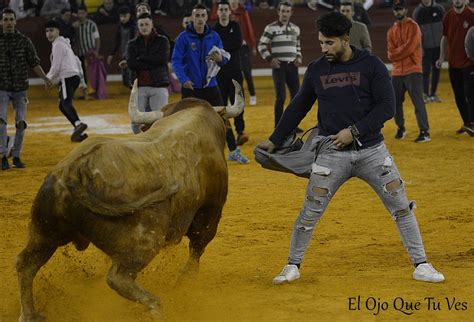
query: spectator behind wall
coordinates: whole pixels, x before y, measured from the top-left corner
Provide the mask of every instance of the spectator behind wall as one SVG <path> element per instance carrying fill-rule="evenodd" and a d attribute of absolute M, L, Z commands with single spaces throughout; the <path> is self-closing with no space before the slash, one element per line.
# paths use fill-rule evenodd
<path fill-rule="evenodd" d="M 71 10 L 66 8 L 61 10 L 61 13 L 60 17 L 56 19 L 59 24 L 60 30 L 60 35 L 69 40 L 72 48 L 74 48 L 75 42 L 75 31 L 71 21 L 71 17 L 72 13 Z"/>
<path fill-rule="evenodd" d="M 69 0 L 45 0 L 40 12 L 40 16 L 47 18 L 56 18 L 60 16 L 63 9 L 70 9 L 70 5 Z"/>
<path fill-rule="evenodd" d="M 118 7 L 115 5 L 113 0 L 103 0 L 103 4 L 102 5 L 98 7 L 97 11 L 94 16 L 93 20 L 99 25 L 103 24 L 116 23 L 119 21 Z"/>

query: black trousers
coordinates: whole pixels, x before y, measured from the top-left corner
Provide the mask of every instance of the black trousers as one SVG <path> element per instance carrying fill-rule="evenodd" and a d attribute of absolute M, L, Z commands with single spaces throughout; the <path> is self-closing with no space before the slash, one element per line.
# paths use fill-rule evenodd
<path fill-rule="evenodd" d="M 253 80 L 252 72 L 251 59 L 251 55 L 252 55 L 250 47 L 247 45 L 243 45 L 241 49 L 241 56 L 242 70 L 248 89 L 250 96 L 255 96 L 256 94 L 254 85 Z"/>
<path fill-rule="evenodd" d="M 224 106 L 224 105 L 220 90 L 218 86 L 214 86 L 216 87 L 212 87 L 200 89 L 195 89 L 193 90 L 182 87 L 182 99 L 192 97 L 202 99 L 207 101 L 213 106 Z M 234 151 L 237 147 L 234 135 L 229 122 L 227 122 L 227 126 L 226 137 L 227 144 L 230 151 Z"/>
<path fill-rule="evenodd" d="M 295 96 L 299 90 L 300 84 L 297 66 L 292 63 L 281 62 L 280 68 L 272 68 L 272 76 L 273 78 L 276 97 L 274 108 L 275 123 L 275 127 L 276 127 L 283 113 L 284 104 L 286 99 L 286 90 L 285 83 L 288 87 L 290 92 L 291 99 Z"/>
<path fill-rule="evenodd" d="M 436 61 L 439 57 L 440 53 L 440 47 L 435 48 L 423 48 L 422 68 L 423 68 L 423 93 L 429 96 L 432 96 L 436 94 L 437 88 L 439 82 L 440 74 L 440 70 L 436 66 Z M 431 88 L 429 87 L 431 82 Z"/>
<path fill-rule="evenodd" d="M 243 79 L 241 70 L 237 69 L 232 70 L 221 70 L 217 76 L 217 80 L 223 100 L 225 106 L 229 98 L 232 105 L 235 100 L 235 87 L 233 86 L 232 79 L 236 80 L 242 87 Z M 242 134 L 245 130 L 244 111 L 241 114 L 234 118 L 234 123 L 236 130 L 238 134 Z"/>
<path fill-rule="evenodd" d="M 80 120 L 72 102 L 75 90 L 79 87 L 80 80 L 79 76 L 72 76 L 74 77 L 67 78 L 63 81 L 61 81 L 59 88 L 59 96 L 60 100 L 59 107 L 60 110 L 74 127 L 76 122 Z"/>
<path fill-rule="evenodd" d="M 474 122 L 474 65 L 469 67 L 460 69 L 456 68 L 449 68 L 449 77 L 454 94 L 456 104 L 464 124 L 465 125 L 472 125 Z"/>

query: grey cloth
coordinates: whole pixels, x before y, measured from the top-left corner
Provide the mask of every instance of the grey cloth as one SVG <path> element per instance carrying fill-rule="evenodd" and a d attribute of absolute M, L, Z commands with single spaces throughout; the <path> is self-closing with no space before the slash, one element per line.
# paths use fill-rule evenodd
<path fill-rule="evenodd" d="M 318 158 L 314 164 L 308 185 L 304 204 L 294 225 L 291 241 L 288 262 L 292 264 L 300 264 L 303 260 L 304 254 L 311 240 L 314 228 L 324 213 L 329 203 L 341 185 L 353 177 L 357 177 L 367 182 L 376 192 L 395 221 L 402 241 L 413 263 L 426 262 L 426 256 L 417 222 L 413 212 L 414 202 L 409 202 L 406 195 L 405 187 L 401 180 L 400 174 L 391 156 L 383 142 L 375 146 L 359 150 L 339 150 L 333 144 L 327 149 L 318 154 Z M 401 184 L 397 189 L 390 191 L 386 188 L 386 184 L 400 179 Z"/>
<path fill-rule="evenodd" d="M 429 126 L 427 113 L 423 97 L 423 78 L 422 73 L 414 73 L 402 76 L 393 76 L 392 82 L 395 93 L 396 106 L 395 121 L 399 128 L 405 128 L 405 123 L 403 105 L 405 98 L 405 92 L 408 92 L 413 104 L 415 108 L 415 114 L 418 126 L 420 131 L 429 131 Z"/>
<path fill-rule="evenodd" d="M 15 120 L 16 130 L 12 152 L 12 157 L 20 157 L 20 153 L 21 153 L 26 125 L 27 100 L 26 91 L 10 92 L 0 90 L 0 158 L 6 155 L 8 150 L 7 143 L 8 134 L 7 133 L 7 114 L 9 102 L 12 101 L 13 107 L 15 114 Z M 23 126 L 20 124 L 23 123 Z"/>
<path fill-rule="evenodd" d="M 300 177 L 309 178 L 311 173 L 312 164 L 315 158 L 316 151 L 321 143 L 325 138 L 318 135 L 318 127 L 312 130 L 307 139 L 299 150 L 290 152 L 290 146 L 296 141 L 296 134 L 292 133 L 285 141 L 282 145 L 283 148 L 277 149 L 274 153 L 270 153 L 257 147 L 254 150 L 255 161 L 260 164 L 264 168 L 271 170 L 289 173 L 291 173 Z"/>
<path fill-rule="evenodd" d="M 366 25 L 360 22 L 354 21 L 352 21 L 352 26 L 350 32 L 350 45 L 352 45 L 360 49 L 364 49 L 369 51 L 370 52 L 372 51 L 372 47 L 371 40 L 368 29 Z"/>
<path fill-rule="evenodd" d="M 474 27 L 473 25 L 468 31 L 466 35 L 465 42 L 465 47 L 466 53 L 469 59 L 474 60 Z"/>
<path fill-rule="evenodd" d="M 440 47 L 440 43 L 443 33 L 443 23 L 442 23 L 444 12 L 444 7 L 433 0 L 432 6 L 424 6 L 421 2 L 415 9 L 412 16 L 419 26 L 421 30 L 422 34 L 422 48 L 435 48 Z"/>

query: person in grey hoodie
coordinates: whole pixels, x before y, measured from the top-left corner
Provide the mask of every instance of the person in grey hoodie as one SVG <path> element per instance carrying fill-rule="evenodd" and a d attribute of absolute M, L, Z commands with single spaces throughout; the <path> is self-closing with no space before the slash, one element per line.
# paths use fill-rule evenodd
<path fill-rule="evenodd" d="M 71 142 L 80 142 L 87 138 L 87 134 L 83 132 L 87 129 L 87 124 L 81 121 L 74 107 L 72 102 L 75 91 L 79 85 L 83 88 L 86 87 L 83 76 L 81 63 L 78 57 L 75 56 L 71 48 L 69 39 L 59 36 L 60 32 L 60 24 L 55 20 L 50 20 L 45 24 L 46 38 L 52 43 L 51 66 L 50 70 L 46 75 L 51 82 L 59 85 L 59 97 L 60 101 L 59 106 L 60 111 L 63 113 L 73 126 L 74 130 L 71 136 Z"/>
<path fill-rule="evenodd" d="M 413 13 L 413 18 L 418 24 L 422 33 L 422 40 L 423 56 L 422 60 L 423 76 L 423 83 L 424 99 L 425 103 L 434 102 L 441 102 L 441 100 L 436 94 L 438 84 L 440 76 L 440 70 L 436 66 L 436 61 L 439 57 L 440 53 L 440 43 L 443 32 L 443 26 L 442 22 L 444 13 L 444 7 L 432 0 L 422 0 L 418 7 L 416 7 Z"/>
<path fill-rule="evenodd" d="M 273 280 L 274 285 L 295 281 L 300 278 L 299 270 L 316 225 L 327 208 L 330 201 L 340 187 L 352 177 L 357 177 L 365 181 L 375 190 L 397 226 L 400 236 L 414 266 L 413 279 L 428 282 L 443 282 L 445 277 L 428 263 L 414 211 L 414 202 L 408 201 L 404 184 L 393 158 L 384 143 L 381 131 L 386 121 L 393 117 L 395 110 L 395 96 L 387 69 L 379 58 L 355 47 L 349 45 L 350 20 L 341 13 L 333 12 L 319 17 L 317 24 L 319 31 L 319 41 L 324 56 L 309 64 L 300 90 L 290 103 L 273 133 L 268 140 L 260 143 L 256 146 L 269 152 L 282 145 L 285 139 L 306 115 L 318 99 L 318 122 L 320 145 L 312 169 L 303 206 L 293 228 L 287 265 L 283 269 Z"/>

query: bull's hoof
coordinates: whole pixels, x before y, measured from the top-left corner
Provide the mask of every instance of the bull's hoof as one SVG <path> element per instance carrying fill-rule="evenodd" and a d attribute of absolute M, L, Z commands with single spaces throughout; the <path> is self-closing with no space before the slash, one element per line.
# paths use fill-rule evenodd
<path fill-rule="evenodd" d="M 41 322 L 45 321 L 45 317 L 37 313 L 34 314 L 30 315 L 26 315 L 22 314 L 19 319 L 19 322 Z"/>

